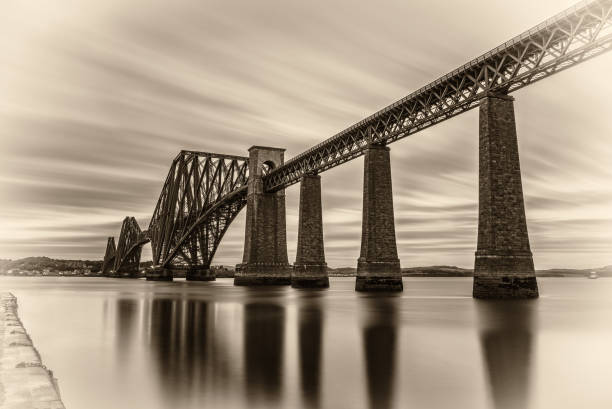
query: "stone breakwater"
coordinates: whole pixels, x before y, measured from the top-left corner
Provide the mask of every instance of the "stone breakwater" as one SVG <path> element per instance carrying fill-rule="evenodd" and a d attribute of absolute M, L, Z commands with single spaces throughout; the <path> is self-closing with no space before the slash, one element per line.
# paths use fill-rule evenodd
<path fill-rule="evenodd" d="M 51 371 L 43 365 L 39 354 L 33 345 L 17 314 L 17 300 L 11 293 L 0 293 L 0 408 L 7 409 L 65 409 L 61 401 L 57 382 Z"/>

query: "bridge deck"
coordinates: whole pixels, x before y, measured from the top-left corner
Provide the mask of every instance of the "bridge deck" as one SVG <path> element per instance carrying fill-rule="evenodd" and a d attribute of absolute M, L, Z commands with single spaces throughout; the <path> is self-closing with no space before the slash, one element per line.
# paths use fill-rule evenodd
<path fill-rule="evenodd" d="M 291 159 L 264 178 L 264 184 L 267 191 L 279 190 L 298 182 L 303 174 L 313 172 L 319 173 L 360 156 L 369 143 L 391 143 L 477 106 L 485 94 L 492 92 L 511 92 L 607 51 L 612 47 L 612 0 L 599 0 L 579 3 L 454 70 L 405 97 Z"/>

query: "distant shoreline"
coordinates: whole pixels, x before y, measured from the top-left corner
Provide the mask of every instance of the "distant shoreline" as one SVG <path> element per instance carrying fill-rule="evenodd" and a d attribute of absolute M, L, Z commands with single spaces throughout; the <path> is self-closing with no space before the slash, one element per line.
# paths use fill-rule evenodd
<path fill-rule="evenodd" d="M 100 277 L 101 261 L 52 259 L 47 257 L 29 257 L 17 260 L 0 260 L 0 276 L 42 276 L 59 277 L 63 276 L 82 277 Z M 473 269 L 466 269 L 454 266 L 439 265 L 437 266 L 411 267 L 402 268 L 402 276 L 407 277 L 473 277 Z M 612 264 L 604 267 L 583 269 L 566 269 L 560 268 L 536 270 L 536 277 L 587 277 L 592 272 L 596 272 L 598 277 L 612 277 Z M 356 267 L 341 267 L 339 268 L 328 268 L 328 276 L 333 277 L 354 277 L 356 273 Z M 234 266 L 213 265 L 211 268 L 215 271 L 216 276 L 220 278 L 232 278 L 234 274 Z M 140 263 L 141 273 L 143 277 L 146 270 L 152 266 L 151 260 Z M 185 276 L 178 273 L 174 276 L 178 278 Z"/>

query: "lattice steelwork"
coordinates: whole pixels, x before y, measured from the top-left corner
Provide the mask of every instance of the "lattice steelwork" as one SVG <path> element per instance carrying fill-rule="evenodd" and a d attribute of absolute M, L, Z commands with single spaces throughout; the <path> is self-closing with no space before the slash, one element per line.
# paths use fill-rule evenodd
<path fill-rule="evenodd" d="M 181 151 L 172 163 L 148 229 L 151 240 L 154 264 L 174 269 L 205 268 L 209 266 L 217 247 L 229 225 L 245 204 L 248 178 L 248 158 L 244 157 L 192 151 Z"/>
<path fill-rule="evenodd" d="M 110 273 L 111 269 L 113 269 L 115 263 L 116 247 L 114 237 L 109 237 L 107 242 L 107 246 L 102 266 L 101 271 L 102 274 L 106 274 Z"/>
<path fill-rule="evenodd" d="M 116 251 L 114 270 L 115 273 L 127 272 L 132 273 L 138 272 L 140 262 L 142 246 L 147 242 L 146 232 L 141 231 L 139 225 L 134 217 L 126 217 L 123 222 L 119 239 Z"/>
<path fill-rule="evenodd" d="M 299 181 L 303 174 L 311 172 L 321 172 L 361 156 L 369 143 L 391 143 L 477 106 L 485 95 L 490 92 L 509 93 L 601 54 L 612 47 L 612 0 L 600 0 L 589 2 L 583 2 L 561 13 L 455 70 L 288 161 L 264 178 L 265 190 L 272 191 L 285 188 Z"/>

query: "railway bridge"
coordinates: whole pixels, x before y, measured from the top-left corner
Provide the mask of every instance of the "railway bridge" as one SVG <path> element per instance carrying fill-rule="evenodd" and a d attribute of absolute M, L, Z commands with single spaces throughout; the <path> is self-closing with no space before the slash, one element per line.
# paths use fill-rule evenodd
<path fill-rule="evenodd" d="M 210 265 L 227 229 L 242 208 L 247 207 L 243 260 L 236 268 L 235 285 L 291 284 L 295 287 L 327 287 L 328 281 L 324 250 L 321 197 L 321 173 L 364 155 L 363 215 L 360 257 L 357 261 L 356 291 L 401 291 L 403 287 L 395 235 L 389 145 L 408 136 L 474 108 L 479 107 L 479 190 L 478 235 L 475 257 L 473 296 L 479 298 L 531 298 L 539 296 L 525 215 L 512 92 L 604 53 L 612 47 L 612 0 L 597 0 L 577 4 L 469 62 L 291 159 L 285 161 L 283 148 L 252 146 L 245 157 L 193 151 L 181 151 L 172 163 L 147 230 L 141 231 L 135 218 L 124 219 L 117 247 L 112 236 L 108 241 L 102 272 L 109 275 L 136 277 L 142 245 L 151 241 L 154 267 L 147 275 L 147 280 L 171 280 L 175 272 L 185 272 L 187 280 L 214 280 Z M 287 253 L 285 203 L 285 188 L 300 182 L 299 221 L 296 261 L 289 265 Z"/>

